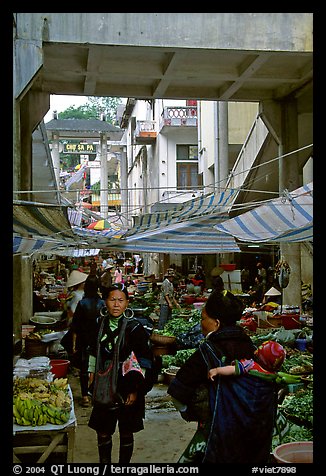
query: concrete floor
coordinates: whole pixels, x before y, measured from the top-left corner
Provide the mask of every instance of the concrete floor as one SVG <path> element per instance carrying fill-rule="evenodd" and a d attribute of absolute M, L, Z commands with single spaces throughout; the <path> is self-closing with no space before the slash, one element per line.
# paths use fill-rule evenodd
<path fill-rule="evenodd" d="M 146 396 L 146 416 L 144 422 L 144 430 L 134 435 L 134 451 L 131 463 L 176 463 L 181 454 L 194 434 L 196 427 L 196 423 L 191 423 L 185 422 L 174 408 L 170 399 L 166 392 L 168 386 L 163 383 L 158 383 L 153 388 Z M 83 408 L 80 404 L 80 393 L 79 378 L 69 373 L 68 377 L 74 398 L 74 404 L 77 423 L 75 442 L 74 458 L 74 462 L 79 463 L 98 463 L 97 440 L 95 431 L 88 427 L 88 420 L 91 412 L 91 408 Z M 113 437 L 112 463 L 117 463 L 118 459 L 119 441 L 119 436 L 117 430 Z"/>

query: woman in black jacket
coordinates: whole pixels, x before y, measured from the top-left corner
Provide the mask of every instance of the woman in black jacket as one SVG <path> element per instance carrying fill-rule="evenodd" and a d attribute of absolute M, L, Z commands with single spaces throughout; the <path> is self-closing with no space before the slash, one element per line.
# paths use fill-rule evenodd
<path fill-rule="evenodd" d="M 190 403 L 196 389 L 200 384 L 208 383 L 210 395 L 210 413 L 206 421 L 199 421 L 197 432 L 180 459 L 180 463 L 242 463 L 255 465 L 266 464 L 270 454 L 274 422 L 277 405 L 277 389 L 274 383 L 265 381 L 249 374 L 224 378 L 220 375 L 215 383 L 208 381 L 208 370 L 214 366 L 230 365 L 233 360 L 244 358 L 250 359 L 254 357 L 255 348 L 250 338 L 236 322 L 241 318 L 243 306 L 241 301 L 227 290 L 212 291 L 202 311 L 201 324 L 202 332 L 206 339 L 179 370 L 168 388 L 168 393 L 173 397 L 176 406 L 187 421 L 187 407 Z"/>
<path fill-rule="evenodd" d="M 99 402 L 94 404 L 89 423 L 89 427 L 95 430 L 97 434 L 99 457 L 101 463 L 111 463 L 112 437 L 118 423 L 120 438 L 119 463 L 124 464 L 129 463 L 133 452 L 133 433 L 141 431 L 144 427 L 143 422 L 145 415 L 145 394 L 151 389 L 151 374 L 153 359 L 149 341 L 149 337 L 142 324 L 132 317 L 128 317 L 131 311 L 128 307 L 129 299 L 127 290 L 123 284 L 113 284 L 110 288 L 105 302 L 106 306 L 101 312 L 102 316 L 101 320 L 99 333 L 96 345 L 92 352 L 89 363 L 89 370 L 95 373 L 97 356 L 99 355 L 99 364 L 102 369 L 106 368 L 106 362 L 113 359 L 114 344 L 118 341 L 118 336 L 122 338 L 119 348 L 119 353 L 117 375 L 117 395 L 121 401 L 119 406 L 112 408 Z M 128 365 L 131 355 L 135 356 L 139 365 L 134 366 Z"/>

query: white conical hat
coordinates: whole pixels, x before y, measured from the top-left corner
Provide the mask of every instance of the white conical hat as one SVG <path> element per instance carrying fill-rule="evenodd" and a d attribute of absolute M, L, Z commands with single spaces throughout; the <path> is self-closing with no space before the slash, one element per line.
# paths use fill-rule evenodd
<path fill-rule="evenodd" d="M 73 270 L 69 276 L 67 280 L 67 281 L 66 285 L 68 288 L 84 282 L 85 282 L 88 276 L 88 275 L 77 270 Z"/>
<path fill-rule="evenodd" d="M 272 296 L 281 295 L 281 292 L 276 289 L 275 287 L 271 287 L 265 294 L 267 296 Z"/>

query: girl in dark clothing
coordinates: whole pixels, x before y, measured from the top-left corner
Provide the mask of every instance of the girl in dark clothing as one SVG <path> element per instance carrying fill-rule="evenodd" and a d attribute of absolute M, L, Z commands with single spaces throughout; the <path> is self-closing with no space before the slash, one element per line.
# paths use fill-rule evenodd
<path fill-rule="evenodd" d="M 117 391 L 122 400 L 122 405 L 113 409 L 101 404 L 95 403 L 89 421 L 89 426 L 97 432 L 99 458 L 101 463 L 111 463 L 112 437 L 118 423 L 120 439 L 119 464 L 129 464 L 133 451 L 133 433 L 141 431 L 144 427 L 143 422 L 145 415 L 145 395 L 150 388 L 147 377 L 151 371 L 153 359 L 149 343 L 149 338 L 143 326 L 133 317 L 128 317 L 122 341 L 119 350 L 119 362 L 117 386 Z M 109 291 L 105 302 L 106 306 L 101 312 L 104 323 L 103 333 L 99 336 L 97 342 L 100 342 L 100 358 L 101 362 L 112 358 L 113 350 L 113 345 L 116 341 L 126 314 L 129 301 L 128 293 L 124 285 L 113 284 Z M 124 363 L 128 362 L 130 356 L 133 352 L 140 366 L 141 370 L 124 371 Z M 97 349 L 93 349 L 89 364 L 89 370 L 95 372 Z"/>
<path fill-rule="evenodd" d="M 89 275 L 85 281 L 84 294 L 83 298 L 78 303 L 73 318 L 71 326 L 72 338 L 72 349 L 73 357 L 78 355 L 80 370 L 80 380 L 82 399 L 82 406 L 86 407 L 90 405 L 88 394 L 89 388 L 88 359 L 89 346 L 94 347 L 97 333 L 97 318 L 101 310 L 105 304 L 98 293 L 99 287 L 99 281 L 97 275 Z"/>
<path fill-rule="evenodd" d="M 192 440 L 179 460 L 180 463 L 244 463 L 254 465 L 267 464 L 271 448 L 274 420 L 277 404 L 277 388 L 275 383 L 247 374 L 241 377 L 232 376 L 227 379 L 219 377 L 209 384 L 211 416 L 205 421 L 201 421 Z M 196 388 L 207 381 L 207 372 L 213 367 L 228 365 L 235 359 L 250 359 L 254 357 L 255 348 L 250 338 L 241 327 L 235 324 L 241 318 L 243 306 L 241 301 L 228 291 L 222 290 L 212 292 L 203 309 L 201 321 L 202 332 L 206 339 L 179 370 L 167 391 L 173 398 L 176 406 L 180 412 L 186 414 L 188 406 Z M 209 350 L 210 359 L 205 359 L 201 349 L 202 345 Z"/>

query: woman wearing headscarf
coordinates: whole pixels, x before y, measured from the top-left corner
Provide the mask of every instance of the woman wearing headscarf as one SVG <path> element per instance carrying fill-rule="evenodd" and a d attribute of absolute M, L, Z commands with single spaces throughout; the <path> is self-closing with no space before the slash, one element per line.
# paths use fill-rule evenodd
<path fill-rule="evenodd" d="M 88 426 L 96 431 L 100 463 L 111 463 L 112 437 L 118 423 L 120 437 L 119 464 L 128 464 L 132 458 L 134 441 L 133 434 L 144 429 L 143 421 L 145 414 L 145 395 L 151 387 L 151 372 L 153 360 L 148 335 L 142 325 L 130 315 L 131 311 L 128 307 L 129 299 L 127 290 L 123 284 L 113 284 L 109 289 L 105 302 L 105 306 L 101 311 L 96 347 L 92 350 L 89 361 L 89 371 L 94 373 L 97 368 L 96 364 L 100 364 L 100 368 L 105 369 L 107 361 L 114 361 L 114 351 L 118 346 L 118 366 L 116 370 L 117 378 L 115 382 L 117 391 L 116 398 L 121 402 L 113 408 L 100 402 L 94 403 Z M 133 364 L 129 366 L 130 360 L 133 355 Z"/>
<path fill-rule="evenodd" d="M 209 415 L 204 421 L 198 421 L 198 428 L 190 443 L 179 460 L 180 463 L 238 463 L 258 465 L 267 463 L 270 455 L 274 422 L 277 405 L 277 388 L 275 383 L 263 380 L 258 377 L 247 374 L 243 376 L 233 376 L 227 379 L 219 377 L 214 382 L 209 382 Z M 229 291 L 219 289 L 213 291 L 202 310 L 201 325 L 205 340 L 180 369 L 171 383 L 168 390 L 181 414 L 187 419 L 187 409 L 198 386 L 207 382 L 208 371 L 215 366 L 230 365 L 233 360 L 254 358 L 255 348 L 250 338 L 237 323 L 242 316 L 243 303 Z"/>

